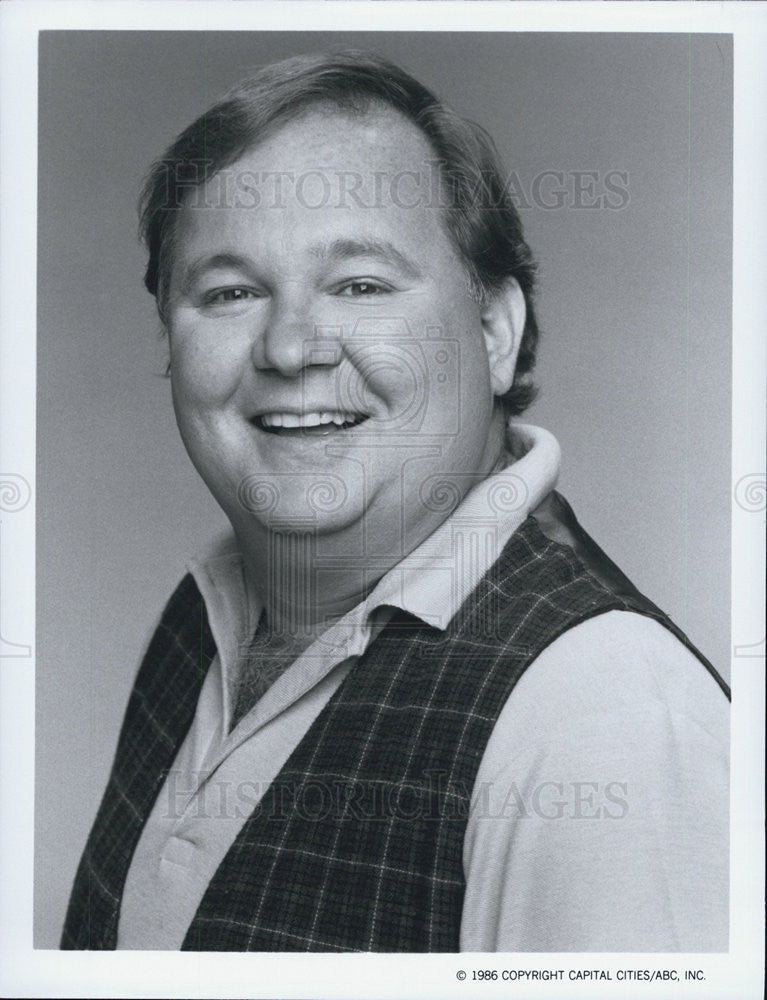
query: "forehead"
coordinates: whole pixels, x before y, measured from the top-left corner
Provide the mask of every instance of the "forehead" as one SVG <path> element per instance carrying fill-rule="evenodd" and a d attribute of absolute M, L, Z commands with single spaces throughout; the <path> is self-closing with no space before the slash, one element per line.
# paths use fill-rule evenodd
<path fill-rule="evenodd" d="M 181 214 L 179 250 L 205 236 L 219 235 L 223 239 L 236 232 L 253 235 L 256 229 L 263 241 L 278 241 L 282 249 L 322 233 L 326 238 L 337 239 L 349 234 L 409 242 L 411 251 L 418 246 L 423 254 L 435 256 L 452 252 L 452 244 L 443 223 L 437 158 L 428 140 L 414 124 L 394 110 L 375 106 L 363 114 L 320 106 L 312 108 L 272 132 L 231 165 L 211 178 L 204 187 L 188 198 Z"/>
<path fill-rule="evenodd" d="M 251 162 L 265 170 L 272 169 L 298 173 L 306 170 L 351 171 L 359 174 L 364 183 L 374 182 L 375 176 L 393 178 L 404 172 L 417 173 L 434 170 L 436 156 L 426 136 L 408 118 L 391 108 L 373 102 L 365 111 L 347 111 L 328 104 L 312 105 L 286 124 L 279 126 L 241 158 L 240 163 Z"/>

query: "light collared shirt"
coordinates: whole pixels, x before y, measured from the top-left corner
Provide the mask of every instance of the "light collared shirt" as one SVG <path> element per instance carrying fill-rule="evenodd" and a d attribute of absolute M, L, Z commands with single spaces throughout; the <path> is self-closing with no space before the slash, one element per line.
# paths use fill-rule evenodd
<path fill-rule="evenodd" d="M 572 628 L 543 651 L 523 675 L 498 719 L 478 770 L 464 845 L 465 894 L 460 943 L 463 951 L 725 950 L 727 946 L 727 712 L 720 689 L 694 656 L 658 622 L 630 612 L 608 612 Z M 126 881 L 118 930 L 118 948 L 179 949 L 213 875 L 261 797 L 356 661 L 397 607 L 442 630 L 498 556 L 511 535 L 556 484 L 560 451 L 554 438 L 542 429 L 514 424 L 508 434 L 512 462 L 471 490 L 449 518 L 421 545 L 385 575 L 368 597 L 332 626 L 292 664 L 230 732 L 240 654 L 250 641 L 263 608 L 232 537 L 189 566 L 205 601 L 217 652 L 203 684 L 194 720 L 140 837 Z"/>

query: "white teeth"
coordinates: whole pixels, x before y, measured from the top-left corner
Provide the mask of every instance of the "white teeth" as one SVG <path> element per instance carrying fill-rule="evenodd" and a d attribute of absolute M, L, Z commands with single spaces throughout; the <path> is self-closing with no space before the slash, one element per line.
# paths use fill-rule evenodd
<path fill-rule="evenodd" d="M 290 428 L 309 427 L 331 424 L 341 426 L 345 423 L 355 423 L 363 419 L 362 415 L 344 411 L 314 411 L 302 414 L 275 412 L 262 414 L 259 418 L 260 422 L 266 427 L 286 427 Z"/>

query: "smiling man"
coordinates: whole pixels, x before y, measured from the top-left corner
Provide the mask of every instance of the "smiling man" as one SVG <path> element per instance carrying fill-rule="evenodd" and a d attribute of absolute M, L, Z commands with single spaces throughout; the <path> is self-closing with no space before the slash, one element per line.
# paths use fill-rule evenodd
<path fill-rule="evenodd" d="M 717 674 L 662 612 L 641 595 L 587 536 L 557 492 L 558 447 L 549 433 L 511 420 L 529 404 L 536 342 L 532 259 L 489 139 L 400 69 L 370 55 L 346 54 L 292 59 L 262 70 L 191 125 L 152 170 L 142 206 L 149 261 L 146 280 L 168 332 L 173 402 L 182 439 L 198 472 L 229 518 L 233 532 L 195 560 L 163 613 L 136 680 L 106 792 L 76 878 L 61 945 L 67 948 L 440 951 L 475 950 L 714 950 L 727 948 L 727 691 Z"/>
<path fill-rule="evenodd" d="M 435 158 L 426 138 L 404 117 L 387 108 L 371 108 L 364 114 L 315 103 L 238 159 L 231 170 L 237 177 L 359 178 L 354 203 L 345 204 L 330 190 L 312 191 L 309 184 L 285 184 L 282 203 L 249 208 L 222 199 L 218 177 L 202 188 L 197 209 L 184 212 L 175 227 L 176 252 L 166 297 L 174 404 L 182 437 L 197 469 L 232 522 L 248 572 L 259 580 L 268 564 L 275 519 L 288 523 L 316 515 L 309 538 L 323 541 L 323 552 L 347 558 L 363 555 L 361 533 L 365 531 L 365 559 L 352 573 L 310 574 L 305 588 L 269 588 L 265 594 L 267 620 L 284 634 L 318 637 L 330 616 L 351 610 L 390 567 L 427 538 L 444 518 L 443 510 L 415 500 L 424 482 L 450 475 L 461 494 L 488 475 L 505 450 L 505 412 L 493 400 L 510 389 L 525 319 L 525 298 L 513 274 L 481 305 L 472 291 L 459 253 L 446 230 L 438 202 L 394 202 L 395 179 Z M 278 494 L 266 517 L 243 499 L 243 485 L 255 479 Z M 313 512 L 306 494 L 329 474 L 339 502 Z M 300 548 L 290 575 L 303 580 L 302 566 L 312 555 Z M 389 180 L 390 191 L 376 199 L 372 178 Z"/>

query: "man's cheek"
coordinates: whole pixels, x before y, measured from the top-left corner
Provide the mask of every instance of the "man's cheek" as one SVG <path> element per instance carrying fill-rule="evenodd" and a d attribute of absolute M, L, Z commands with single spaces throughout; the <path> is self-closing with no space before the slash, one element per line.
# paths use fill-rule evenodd
<path fill-rule="evenodd" d="M 188 406 L 211 406 L 224 403 L 238 383 L 238 368 L 222 352 L 208 346 L 190 345 L 171 352 L 170 365 L 174 398 L 181 404 Z"/>
<path fill-rule="evenodd" d="M 420 345 L 415 341 L 400 340 L 367 345 L 351 352 L 352 366 L 339 380 L 338 399 L 341 408 L 373 414 L 379 420 L 379 428 L 393 432 L 408 428 L 423 410 L 428 399 L 428 374 L 425 356 Z"/>
<path fill-rule="evenodd" d="M 205 404 L 209 398 L 209 384 L 194 375 L 183 362 L 180 362 L 171 357 L 171 376 L 173 403 L 177 413 L 188 413 Z"/>

